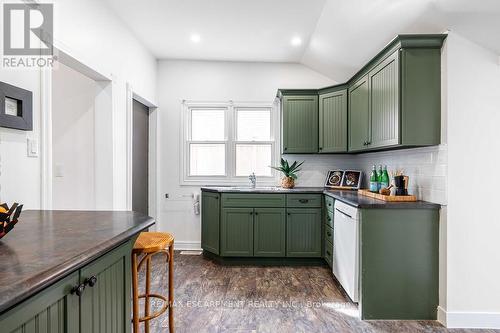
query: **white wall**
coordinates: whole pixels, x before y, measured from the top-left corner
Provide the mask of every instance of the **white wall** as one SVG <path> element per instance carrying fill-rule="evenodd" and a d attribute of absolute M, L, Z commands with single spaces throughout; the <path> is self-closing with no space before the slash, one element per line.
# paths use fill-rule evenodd
<path fill-rule="evenodd" d="M 130 84 L 135 93 L 151 102 L 156 104 L 156 85 L 157 63 L 155 59 L 131 33 L 126 27 L 106 6 L 101 0 L 55 0 L 54 5 L 54 38 L 56 46 L 90 67 L 112 78 L 112 111 L 113 157 L 113 209 L 126 209 L 126 84 Z M 26 136 L 32 136 L 40 143 L 40 123 L 41 95 L 40 75 L 39 71 L 11 70 L 0 69 L 0 80 L 33 91 L 34 129 L 31 133 L 0 128 L 0 198 L 5 201 L 18 201 L 24 203 L 27 208 L 40 208 L 40 158 L 26 158 Z"/>
<path fill-rule="evenodd" d="M 496 174 L 499 165 L 500 139 L 498 135 L 498 126 L 500 122 L 500 73 L 499 56 L 452 32 L 447 39 L 448 53 L 447 57 L 448 149 L 448 213 L 447 236 L 447 324 L 451 327 L 493 327 L 500 328 L 500 286 L 498 282 L 500 274 L 500 243 L 498 239 L 500 232 L 500 222 L 497 209 L 498 202 L 496 192 L 500 185 L 500 179 Z"/>
<path fill-rule="evenodd" d="M 94 146 L 95 128 L 94 124 L 95 118 L 95 111 L 94 104 L 96 89 L 95 81 L 60 63 L 57 68 L 52 71 L 52 132 L 53 154 L 53 209 L 95 209 L 95 159 Z"/>
<path fill-rule="evenodd" d="M 159 94 L 159 144 L 158 153 L 159 163 L 158 167 L 159 173 L 158 187 L 160 202 L 160 213 L 157 229 L 172 232 L 176 238 L 176 246 L 185 248 L 189 247 L 200 248 L 200 217 L 193 214 L 192 199 L 187 196 L 194 192 L 199 192 L 199 187 L 179 186 L 180 158 L 180 150 L 181 100 L 209 101 L 218 101 L 273 102 L 278 88 L 316 88 L 334 84 L 331 80 L 300 64 L 223 62 L 166 60 L 159 62 L 158 90 Z M 165 193 L 169 193 L 170 199 L 165 199 Z"/>
<path fill-rule="evenodd" d="M 40 207 L 40 167 L 39 158 L 27 157 L 27 137 L 38 139 L 40 131 L 40 76 L 39 71 L 23 71 L 5 70 L 0 67 L 0 81 L 31 91 L 33 94 L 33 131 L 28 132 L 24 131 L 9 129 L 0 127 L 0 202 L 6 202 L 10 205 L 14 202 L 24 203 L 24 209 L 31 209 Z"/>

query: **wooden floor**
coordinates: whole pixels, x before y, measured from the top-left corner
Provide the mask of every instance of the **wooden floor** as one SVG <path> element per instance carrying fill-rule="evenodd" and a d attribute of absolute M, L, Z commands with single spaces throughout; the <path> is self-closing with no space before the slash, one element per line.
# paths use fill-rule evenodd
<path fill-rule="evenodd" d="M 195 333 L 210 332 L 371 332 L 494 332 L 490 330 L 447 330 L 438 323 L 433 321 L 359 321 L 357 307 L 346 299 L 326 267 L 286 267 L 222 266 L 201 256 L 183 255 L 176 251 L 175 256 L 175 332 L 191 332 Z M 155 259 L 152 280 L 153 291 L 161 291 L 166 294 L 165 289 L 167 278 L 163 261 Z M 168 332 L 168 318 L 165 314 L 151 322 L 150 332 Z M 161 307 L 161 303 L 153 303 L 153 308 Z M 140 280 L 142 287 L 144 274 L 142 274 Z"/>

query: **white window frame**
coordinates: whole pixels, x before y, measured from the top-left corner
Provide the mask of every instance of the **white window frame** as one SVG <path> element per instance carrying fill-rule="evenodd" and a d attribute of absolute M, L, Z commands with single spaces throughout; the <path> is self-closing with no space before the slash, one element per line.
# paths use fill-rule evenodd
<path fill-rule="evenodd" d="M 192 185 L 196 186 L 211 185 L 229 185 L 236 186 L 249 184 L 248 176 L 236 176 L 236 144 L 271 144 L 271 161 L 274 166 L 280 157 L 279 147 L 280 143 L 279 116 L 279 106 L 277 103 L 253 102 L 211 102 L 183 101 L 181 107 L 182 116 L 181 129 L 180 185 Z M 190 140 L 191 120 L 191 111 L 199 109 L 225 109 L 225 137 L 224 143 L 226 144 L 225 172 L 225 176 L 193 176 L 189 174 L 190 170 L 190 160 L 189 145 L 193 143 L 222 143 L 222 141 L 194 141 Z M 238 109 L 248 109 L 269 109 L 271 113 L 271 120 L 270 129 L 271 141 L 236 141 L 237 138 L 236 113 Z M 276 185 L 278 177 L 277 171 L 272 170 L 271 176 L 257 176 L 257 182 L 258 186 L 269 186 Z"/>

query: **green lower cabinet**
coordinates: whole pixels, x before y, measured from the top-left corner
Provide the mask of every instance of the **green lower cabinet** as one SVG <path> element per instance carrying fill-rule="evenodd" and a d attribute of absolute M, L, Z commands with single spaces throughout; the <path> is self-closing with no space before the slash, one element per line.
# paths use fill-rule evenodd
<path fill-rule="evenodd" d="M 253 256 L 253 228 L 254 208 L 224 208 L 222 211 L 221 224 L 220 243 L 221 247 L 220 251 L 222 256 L 229 256 L 246 257 Z"/>
<path fill-rule="evenodd" d="M 30 298 L 0 316 L 0 332 L 5 333 L 56 333 L 121 332 L 129 333 L 131 329 L 131 267 L 130 256 L 133 242 L 129 241 L 79 270 L 74 272 Z M 80 297 L 71 293 L 73 288 L 86 282 L 86 286 Z M 91 277 L 95 277 L 94 283 L 88 283 Z"/>
<path fill-rule="evenodd" d="M 37 295 L 25 301 L 0 317 L 0 331 L 7 333 L 27 332 L 40 333 L 75 333 L 79 332 L 79 297 L 71 293 L 72 287 L 79 284 L 79 274 L 76 272 L 44 290 Z"/>
<path fill-rule="evenodd" d="M 286 222 L 285 208 L 255 208 L 254 213 L 254 256 L 259 257 L 284 257 L 286 253 L 286 248 L 285 244 L 286 240 L 285 234 Z"/>
<path fill-rule="evenodd" d="M 97 260 L 82 269 L 80 274 L 82 283 L 94 277 L 97 279 L 93 286 L 87 285 L 86 289 L 81 297 L 81 333 L 114 332 L 130 332 L 131 328 L 130 322 L 131 305 L 130 307 L 131 293 L 131 266 L 130 255 L 132 248 L 131 243 L 127 243 L 112 251 L 104 257 Z"/>
<path fill-rule="evenodd" d="M 437 319 L 439 268 L 439 211 L 435 209 L 362 209 L 361 214 L 360 234 L 361 238 L 360 245 L 360 310 L 362 319 L 413 320 L 433 320 Z"/>
<path fill-rule="evenodd" d="M 202 208 L 201 215 L 202 213 L 201 236 L 201 245 L 202 249 L 211 252 L 215 254 L 219 254 L 219 240 L 220 208 L 220 194 L 211 192 L 202 192 Z"/>
<path fill-rule="evenodd" d="M 321 245 L 322 219 L 322 208 L 298 208 L 296 209 L 287 209 L 287 248 L 286 253 L 287 257 L 321 257 L 322 253 Z"/>

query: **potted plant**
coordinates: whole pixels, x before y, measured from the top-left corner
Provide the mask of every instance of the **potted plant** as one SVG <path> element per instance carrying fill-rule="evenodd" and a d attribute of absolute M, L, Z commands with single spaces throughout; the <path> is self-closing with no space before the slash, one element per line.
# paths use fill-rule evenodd
<path fill-rule="evenodd" d="M 298 168 L 305 162 L 303 161 L 299 163 L 296 161 L 293 162 L 292 165 L 289 165 L 288 161 L 282 158 L 281 159 L 281 166 L 277 167 L 275 167 L 271 166 L 271 168 L 279 171 L 283 173 L 284 177 L 281 180 L 281 186 L 284 188 L 290 189 L 294 187 L 295 185 L 295 179 L 297 179 L 297 175 L 296 173 L 302 169 Z"/>

